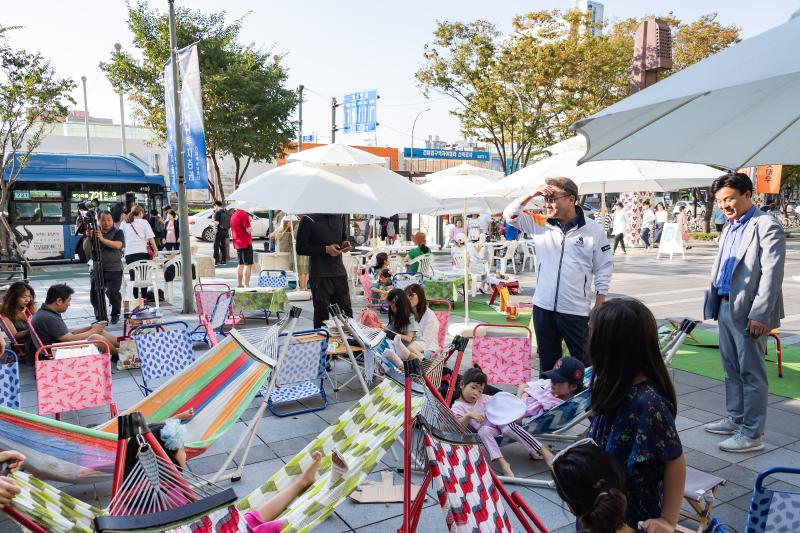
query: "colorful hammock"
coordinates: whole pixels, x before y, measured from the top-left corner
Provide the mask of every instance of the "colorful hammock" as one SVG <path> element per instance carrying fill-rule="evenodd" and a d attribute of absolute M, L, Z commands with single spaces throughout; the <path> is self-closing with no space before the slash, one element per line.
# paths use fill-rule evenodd
<path fill-rule="evenodd" d="M 140 411 L 151 425 L 193 407 L 196 415 L 185 423 L 187 456 L 191 458 L 203 453 L 239 419 L 267 380 L 275 363 L 271 358 L 264 359 L 244 340 L 234 332 L 180 373 L 125 412 Z M 26 470 L 45 479 L 75 483 L 93 483 L 112 478 L 117 438 L 116 418 L 94 429 L 90 429 L 12 409 L 0 407 L 0 449 L 17 449 L 26 456 Z"/>
<path fill-rule="evenodd" d="M 389 380 L 385 380 L 363 397 L 264 484 L 235 505 L 241 511 L 250 510 L 293 482 L 310 463 L 312 451 L 320 451 L 326 455 L 320 468 L 317 481 L 292 503 L 282 515 L 290 523 L 281 533 L 309 532 L 328 518 L 339 504 L 354 490 L 375 467 L 392 444 L 403 426 L 405 401 L 403 388 Z M 13 474 L 22 492 L 13 500 L 11 507 L 53 533 L 80 532 L 94 532 L 93 518 L 106 512 L 87 504 L 22 471 Z M 190 532 L 211 530 L 216 531 L 245 531 L 240 524 L 231 523 L 231 513 L 223 509 L 212 515 L 197 518 L 195 522 L 168 531 L 173 532 Z M 331 464 L 330 453 L 335 447 L 349 466 L 347 473 L 331 487 L 330 481 Z M 417 413 L 424 399 L 417 395 L 411 402 L 411 413 Z"/>

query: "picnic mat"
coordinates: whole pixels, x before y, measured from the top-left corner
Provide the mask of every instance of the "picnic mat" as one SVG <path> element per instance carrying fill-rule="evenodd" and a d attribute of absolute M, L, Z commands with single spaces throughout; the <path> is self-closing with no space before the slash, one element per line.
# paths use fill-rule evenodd
<path fill-rule="evenodd" d="M 693 333 L 699 342 L 696 344 L 692 339 L 688 338 L 673 360 L 671 367 L 719 380 L 723 380 L 724 376 L 721 365 L 718 344 L 718 334 L 713 331 L 695 329 Z M 770 393 L 789 398 L 800 399 L 800 346 L 783 344 L 782 349 L 783 378 L 778 378 L 777 360 L 775 343 L 771 338 L 768 344 L 767 369 Z"/>

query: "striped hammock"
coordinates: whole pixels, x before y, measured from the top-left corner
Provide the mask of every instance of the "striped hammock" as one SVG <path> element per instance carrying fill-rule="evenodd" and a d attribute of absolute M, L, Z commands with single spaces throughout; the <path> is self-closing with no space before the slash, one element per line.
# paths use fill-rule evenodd
<path fill-rule="evenodd" d="M 230 335 L 179 374 L 173 377 L 126 412 L 141 412 L 149 424 L 157 423 L 193 407 L 196 415 L 185 423 L 185 446 L 189 459 L 202 454 L 239 419 L 268 379 L 274 364 L 272 359 L 265 359 L 233 330 Z M 73 483 L 93 483 L 109 479 L 113 476 L 117 437 L 117 418 L 92 429 L 0 406 L 0 449 L 16 449 L 26 456 L 25 469 L 40 478 Z"/>

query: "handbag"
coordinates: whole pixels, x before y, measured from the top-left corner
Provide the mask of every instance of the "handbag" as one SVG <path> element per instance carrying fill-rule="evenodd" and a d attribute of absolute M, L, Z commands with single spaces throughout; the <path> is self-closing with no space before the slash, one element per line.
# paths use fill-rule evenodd
<path fill-rule="evenodd" d="M 122 370 L 137 369 L 141 367 L 141 365 L 135 341 L 132 339 L 125 339 L 120 342 L 118 353 L 119 358 L 117 362 L 117 366 L 118 370 Z"/>
<path fill-rule="evenodd" d="M 153 247 L 150 241 L 146 241 L 146 249 L 150 259 L 152 259 L 156 256 L 157 252 Z M 130 225 L 137 237 L 142 238 L 139 234 L 135 227 L 134 223 L 130 223 Z"/>

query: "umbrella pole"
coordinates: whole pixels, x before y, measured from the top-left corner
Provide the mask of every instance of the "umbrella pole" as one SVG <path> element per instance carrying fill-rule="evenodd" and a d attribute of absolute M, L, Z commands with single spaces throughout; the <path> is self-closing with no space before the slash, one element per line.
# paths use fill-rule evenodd
<path fill-rule="evenodd" d="M 468 285 L 469 261 L 470 257 L 467 244 L 465 241 L 464 253 L 465 251 L 464 272 L 464 287 L 465 309 L 464 323 L 465 325 L 469 323 L 469 289 Z M 463 220 L 462 224 L 464 229 L 466 230 L 467 197 L 464 198 L 463 215 Z"/>
<path fill-rule="evenodd" d="M 296 286 L 295 291 L 306 290 L 306 287 L 300 288 L 299 282 L 300 276 L 299 272 L 297 256 L 296 247 L 296 241 L 295 228 L 293 222 L 289 216 L 290 221 L 289 221 L 292 238 L 293 265 L 296 277 Z M 298 225 L 299 223 L 299 217 L 298 219 Z"/>

